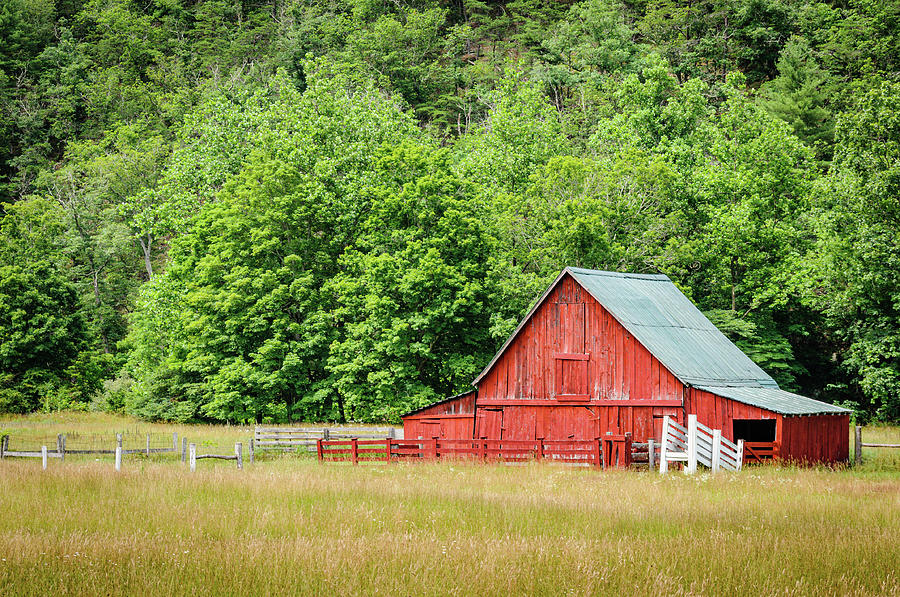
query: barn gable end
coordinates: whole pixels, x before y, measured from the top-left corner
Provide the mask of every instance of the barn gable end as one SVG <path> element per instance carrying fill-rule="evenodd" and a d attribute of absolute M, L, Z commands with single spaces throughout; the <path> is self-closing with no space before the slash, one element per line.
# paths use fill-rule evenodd
<path fill-rule="evenodd" d="M 661 401 L 681 405 L 683 384 L 571 276 L 565 275 L 560 279 L 526 319 L 509 342 L 475 383 L 479 390 L 478 405 L 488 406 L 497 401 L 531 400 L 535 401 L 550 400 L 573 404 L 595 401 Z"/>

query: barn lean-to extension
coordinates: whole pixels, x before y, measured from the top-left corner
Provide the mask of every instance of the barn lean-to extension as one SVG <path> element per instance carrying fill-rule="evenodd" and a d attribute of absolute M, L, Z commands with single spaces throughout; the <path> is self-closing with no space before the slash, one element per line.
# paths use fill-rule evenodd
<path fill-rule="evenodd" d="M 683 424 L 688 414 L 696 414 L 700 422 L 731 440 L 744 439 L 750 450 L 780 458 L 810 463 L 847 461 L 849 453 L 849 413 L 846 409 L 781 390 L 776 382 L 732 343 L 663 275 L 627 274 L 567 267 L 537 302 L 474 382 L 475 390 L 403 415 L 405 438 L 424 438 L 538 440 L 595 439 L 609 433 L 630 433 L 636 442 L 660 438 L 663 417 L 667 415 Z"/>

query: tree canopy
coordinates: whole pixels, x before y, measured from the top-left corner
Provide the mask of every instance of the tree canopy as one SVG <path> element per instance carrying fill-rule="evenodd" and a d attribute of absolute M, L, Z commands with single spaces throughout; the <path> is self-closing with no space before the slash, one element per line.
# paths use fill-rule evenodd
<path fill-rule="evenodd" d="M 900 420 L 900 207 L 900 31 L 900 8 L 868 0 L 648 0 L 389 2 L 385 0 L 149 0 L 6 0 L 0 11 L 0 411 L 103 407 L 155 419 L 231 421 L 351 420 L 396 422 L 401 412 L 465 389 L 545 286 L 565 265 L 666 274 L 733 340 L 787 389 L 853 407 L 860 419 Z"/>

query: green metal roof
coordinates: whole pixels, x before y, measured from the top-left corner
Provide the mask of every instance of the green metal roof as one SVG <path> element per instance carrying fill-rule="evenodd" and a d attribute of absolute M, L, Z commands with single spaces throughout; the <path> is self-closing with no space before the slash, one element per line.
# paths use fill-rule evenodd
<path fill-rule="evenodd" d="M 729 399 L 784 415 L 847 414 L 852 412 L 848 409 L 829 404 L 776 388 L 758 387 L 707 387 L 697 386 L 697 388 Z"/>
<path fill-rule="evenodd" d="M 686 385 L 723 386 L 764 386 L 777 388 L 777 383 L 716 328 L 690 300 L 664 275 L 627 274 L 567 267 L 568 272 L 618 321 L 674 375 Z"/>

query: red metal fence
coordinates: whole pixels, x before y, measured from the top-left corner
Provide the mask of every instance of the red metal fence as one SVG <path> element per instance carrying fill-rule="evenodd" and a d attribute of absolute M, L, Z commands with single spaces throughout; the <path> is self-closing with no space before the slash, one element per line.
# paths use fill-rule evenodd
<path fill-rule="evenodd" d="M 317 455 L 319 460 L 325 462 L 348 461 L 354 464 L 369 462 L 391 462 L 454 459 L 482 461 L 517 462 L 536 460 L 573 464 L 589 465 L 604 468 L 628 468 L 632 462 L 632 444 L 630 434 L 620 435 L 608 435 L 595 440 L 553 440 L 430 439 L 404 440 L 400 439 L 368 440 L 353 439 L 345 440 L 317 440 Z"/>

